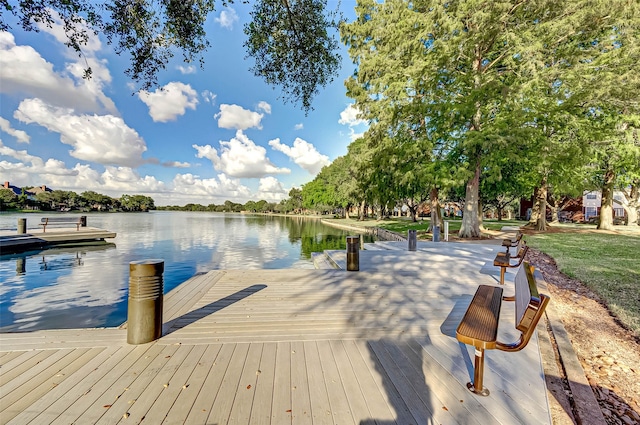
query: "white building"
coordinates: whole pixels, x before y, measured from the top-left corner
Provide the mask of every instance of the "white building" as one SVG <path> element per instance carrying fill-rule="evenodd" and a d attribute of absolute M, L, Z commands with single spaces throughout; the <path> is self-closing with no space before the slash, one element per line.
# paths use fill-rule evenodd
<path fill-rule="evenodd" d="M 599 215 L 602 202 L 602 195 L 600 191 L 585 191 L 583 195 L 583 208 L 584 220 L 586 221 L 590 218 Z M 614 213 L 614 217 L 624 217 L 625 213 L 623 205 L 626 205 L 627 202 L 622 192 L 614 191 L 614 200 L 613 205 Z"/>

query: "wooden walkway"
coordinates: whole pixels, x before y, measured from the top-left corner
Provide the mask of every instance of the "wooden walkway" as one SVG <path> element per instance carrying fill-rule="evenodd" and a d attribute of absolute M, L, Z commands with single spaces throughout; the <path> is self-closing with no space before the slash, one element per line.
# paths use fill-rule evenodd
<path fill-rule="evenodd" d="M 423 269 L 399 271 L 286 270 L 214 271 L 191 278 L 165 297 L 164 337 L 153 343 L 136 346 L 126 344 L 126 329 L 63 330 L 0 335 L 0 424 L 110 424 L 121 423 L 178 424 L 423 424 L 551 424 L 539 350 L 536 337 L 522 353 L 487 352 L 485 384 L 491 391 L 490 397 L 477 397 L 465 388 L 472 375 L 473 351 L 455 340 L 455 329 L 478 283 L 494 284 L 498 277 L 485 266 L 492 261 L 492 249 L 478 246 L 475 256 L 461 254 L 455 261 L 442 261 L 431 254 L 411 254 L 409 264 L 419 260 Z M 504 338 L 514 335 L 512 306 L 504 304 L 500 332 Z M 385 263 L 399 265 L 400 252 L 369 252 L 366 256 L 377 255 L 377 269 Z"/>

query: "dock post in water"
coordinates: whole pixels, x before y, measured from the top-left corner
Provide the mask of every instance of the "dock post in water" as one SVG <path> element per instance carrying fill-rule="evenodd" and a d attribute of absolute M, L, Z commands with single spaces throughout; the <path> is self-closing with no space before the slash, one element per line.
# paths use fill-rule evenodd
<path fill-rule="evenodd" d="M 408 251 L 416 251 L 417 249 L 417 231 L 414 229 L 409 229 L 408 232 Z"/>
<path fill-rule="evenodd" d="M 18 221 L 17 233 L 20 234 L 26 234 L 27 224 L 27 219 L 25 218 L 19 218 Z"/>
<path fill-rule="evenodd" d="M 359 246 L 360 236 L 347 236 L 346 240 L 347 242 L 347 271 L 359 271 Z"/>
<path fill-rule="evenodd" d="M 162 333 L 163 283 L 164 261 L 157 258 L 130 262 L 129 294 L 128 303 L 127 336 L 128 344 L 144 344 L 160 338 Z"/>

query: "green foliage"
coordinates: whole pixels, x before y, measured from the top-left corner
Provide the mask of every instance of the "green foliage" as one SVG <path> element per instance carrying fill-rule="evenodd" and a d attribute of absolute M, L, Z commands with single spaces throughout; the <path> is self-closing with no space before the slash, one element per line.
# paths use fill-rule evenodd
<path fill-rule="evenodd" d="M 15 194 L 11 189 L 0 188 L 0 210 L 13 209 L 17 207 L 17 199 Z"/>
<path fill-rule="evenodd" d="M 640 270 L 637 266 L 637 255 L 640 250 L 640 233 L 631 234 L 582 233 L 552 233 L 527 236 L 527 244 L 544 252 L 554 258 L 560 271 L 584 283 L 601 297 L 614 314 L 640 337 Z"/>
<path fill-rule="evenodd" d="M 155 209 L 154 201 L 152 198 L 142 195 L 125 195 L 127 194 L 121 196 L 120 201 L 121 208 L 125 211 L 130 211 L 134 212 L 141 211 L 147 211 Z"/>
<path fill-rule="evenodd" d="M 588 147 L 592 140 L 605 140 L 593 121 L 594 114 L 608 107 L 616 119 L 639 109 L 640 79 L 636 64 L 640 61 L 638 45 L 639 3 L 622 0 L 600 2 L 537 0 L 525 2 L 468 0 L 449 2 L 389 0 L 384 2 L 359 0 L 356 8 L 357 20 L 341 27 L 341 34 L 358 69 L 346 83 L 348 94 L 371 126 L 364 138 L 373 158 L 370 184 L 378 182 L 401 199 L 401 193 L 416 193 L 415 186 L 455 189 L 461 180 L 466 182 L 464 223 L 460 233 L 462 237 L 479 236 L 478 201 L 504 199 L 530 194 L 535 186 L 552 187 L 555 195 L 581 192 L 584 185 L 584 167 L 588 162 Z"/>
<path fill-rule="evenodd" d="M 336 38 L 329 31 L 338 27 L 335 17 L 326 12 L 326 0 L 262 0 L 255 2 L 251 13 L 252 21 L 246 25 L 244 30 L 248 37 L 245 43 L 248 55 L 256 61 L 252 69 L 256 76 L 263 77 L 268 84 L 280 86 L 283 91 L 283 99 L 301 103 L 305 111 L 310 111 L 312 98 L 318 93 L 320 88 L 331 82 L 339 67 L 341 58 L 337 53 L 338 45 Z"/>

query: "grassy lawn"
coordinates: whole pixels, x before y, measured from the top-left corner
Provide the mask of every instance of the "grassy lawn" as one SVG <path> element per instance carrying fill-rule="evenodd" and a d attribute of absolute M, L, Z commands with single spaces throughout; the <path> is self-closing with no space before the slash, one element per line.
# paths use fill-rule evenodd
<path fill-rule="evenodd" d="M 640 232 L 626 232 L 618 234 L 592 233 L 548 233 L 525 236 L 525 240 L 532 247 L 540 250 L 554 258 L 560 271 L 582 282 L 602 297 L 612 312 L 640 337 Z"/>
<path fill-rule="evenodd" d="M 371 220 L 365 222 L 365 225 L 379 227 L 402 234 L 406 234 L 408 229 L 414 229 L 419 231 L 426 231 L 431 223 L 429 217 L 419 218 L 417 222 L 413 222 L 409 219 L 404 217 L 380 221 Z M 483 222 L 484 227 L 489 230 L 499 230 L 504 226 L 521 226 L 526 223 L 522 221 L 510 220 L 504 220 L 500 221 L 494 220 L 485 220 Z M 449 233 L 459 232 L 462 221 L 460 218 L 445 218 L 445 221 L 449 221 Z"/>

